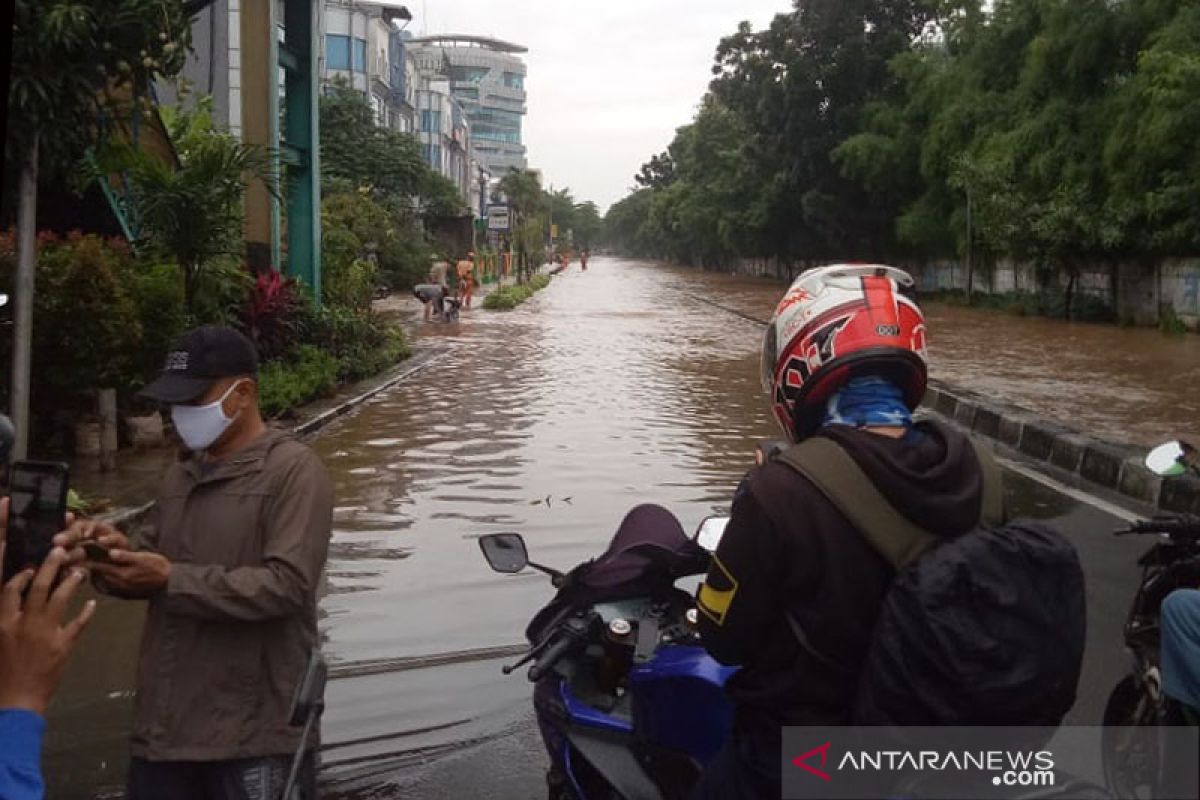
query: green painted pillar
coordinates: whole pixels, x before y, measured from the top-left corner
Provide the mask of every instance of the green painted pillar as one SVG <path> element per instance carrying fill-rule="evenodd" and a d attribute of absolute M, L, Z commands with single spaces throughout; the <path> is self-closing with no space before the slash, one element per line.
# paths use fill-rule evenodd
<path fill-rule="evenodd" d="M 279 52 L 279 62 L 286 72 L 284 123 L 284 140 L 281 144 L 281 156 L 287 171 L 287 272 L 310 286 L 318 306 L 321 298 L 320 165 L 319 161 L 318 68 L 319 43 L 315 39 L 318 33 L 317 16 L 321 0 L 284 0 L 284 43 Z"/>

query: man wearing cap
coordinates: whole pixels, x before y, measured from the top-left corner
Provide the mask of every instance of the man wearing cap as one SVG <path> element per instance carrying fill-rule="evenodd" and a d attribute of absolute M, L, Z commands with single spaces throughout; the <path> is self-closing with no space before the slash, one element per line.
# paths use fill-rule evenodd
<path fill-rule="evenodd" d="M 120 598 L 149 600 L 139 659 L 128 790 L 130 800 L 169 798 L 278 798 L 301 732 L 288 726 L 292 698 L 316 639 L 317 589 L 325 563 L 332 522 L 332 486 L 319 457 L 289 434 L 268 430 L 257 407 L 257 353 L 248 338 L 230 328 L 202 327 L 186 333 L 168 355 L 163 373 L 142 394 L 169 406 L 174 426 L 190 454 L 169 468 L 160 487 L 149 530 L 136 551 L 115 528 L 95 521 L 79 522 L 55 541 L 83 558 L 81 544 L 88 541 L 108 549 L 108 558 L 87 562 L 99 589 Z M 304 766 L 305 797 L 315 797 L 312 750 Z"/>

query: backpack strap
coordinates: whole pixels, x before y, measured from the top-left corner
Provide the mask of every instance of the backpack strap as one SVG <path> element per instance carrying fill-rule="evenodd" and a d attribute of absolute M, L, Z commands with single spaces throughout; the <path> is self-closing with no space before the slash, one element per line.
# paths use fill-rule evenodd
<path fill-rule="evenodd" d="M 902 569 L 933 546 L 938 539 L 913 523 L 892 506 L 849 454 L 837 443 L 825 437 L 811 437 L 781 452 L 776 459 L 800 473 L 843 513 L 851 523 L 896 570 Z"/>
<path fill-rule="evenodd" d="M 833 440 L 823 437 L 811 437 L 777 454 L 776 459 L 800 473 L 842 512 L 851 523 L 886 560 L 898 571 L 918 558 L 937 543 L 938 539 L 905 517 L 886 499 L 849 453 Z M 1004 511 L 1002 474 L 991 453 L 984 445 L 968 436 L 981 468 L 983 481 L 980 524 L 998 525 L 1004 523 Z"/>
<path fill-rule="evenodd" d="M 1002 472 L 990 449 L 977 439 L 969 436 L 968 438 L 975 452 L 981 468 L 983 483 L 980 524 L 998 526 L 1006 522 Z"/>

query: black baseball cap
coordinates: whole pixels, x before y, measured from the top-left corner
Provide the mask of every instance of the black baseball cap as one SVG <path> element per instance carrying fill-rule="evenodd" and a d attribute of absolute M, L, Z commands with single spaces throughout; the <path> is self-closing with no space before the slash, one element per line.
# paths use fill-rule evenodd
<path fill-rule="evenodd" d="M 160 377 L 141 391 L 139 395 L 167 404 L 189 403 L 200 397 L 217 381 L 223 378 L 242 375 L 257 376 L 258 360 L 255 346 L 245 335 L 231 328 L 220 326 L 202 326 L 186 333 L 172 346 Z"/>

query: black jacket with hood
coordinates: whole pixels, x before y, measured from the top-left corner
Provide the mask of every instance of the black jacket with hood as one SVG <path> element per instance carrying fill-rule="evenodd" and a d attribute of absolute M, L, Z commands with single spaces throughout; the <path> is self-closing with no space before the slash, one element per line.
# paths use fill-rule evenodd
<path fill-rule="evenodd" d="M 884 595 L 895 572 L 820 491 L 787 465 L 771 462 L 750 472 L 735 495 L 731 518 L 699 596 L 701 638 L 708 651 L 722 663 L 743 666 L 727 686 L 737 708 L 737 727 L 777 732 L 781 725 L 847 725 L 858 678 Z M 934 535 L 952 537 L 972 529 L 980 519 L 984 475 L 971 445 L 964 435 L 935 422 L 920 422 L 898 439 L 841 426 L 828 426 L 816 434 L 834 440 L 850 454 L 888 501 L 911 521 Z M 839 670 L 802 651 L 785 617 L 789 608 L 803 627 L 813 648 L 842 666 Z"/>

